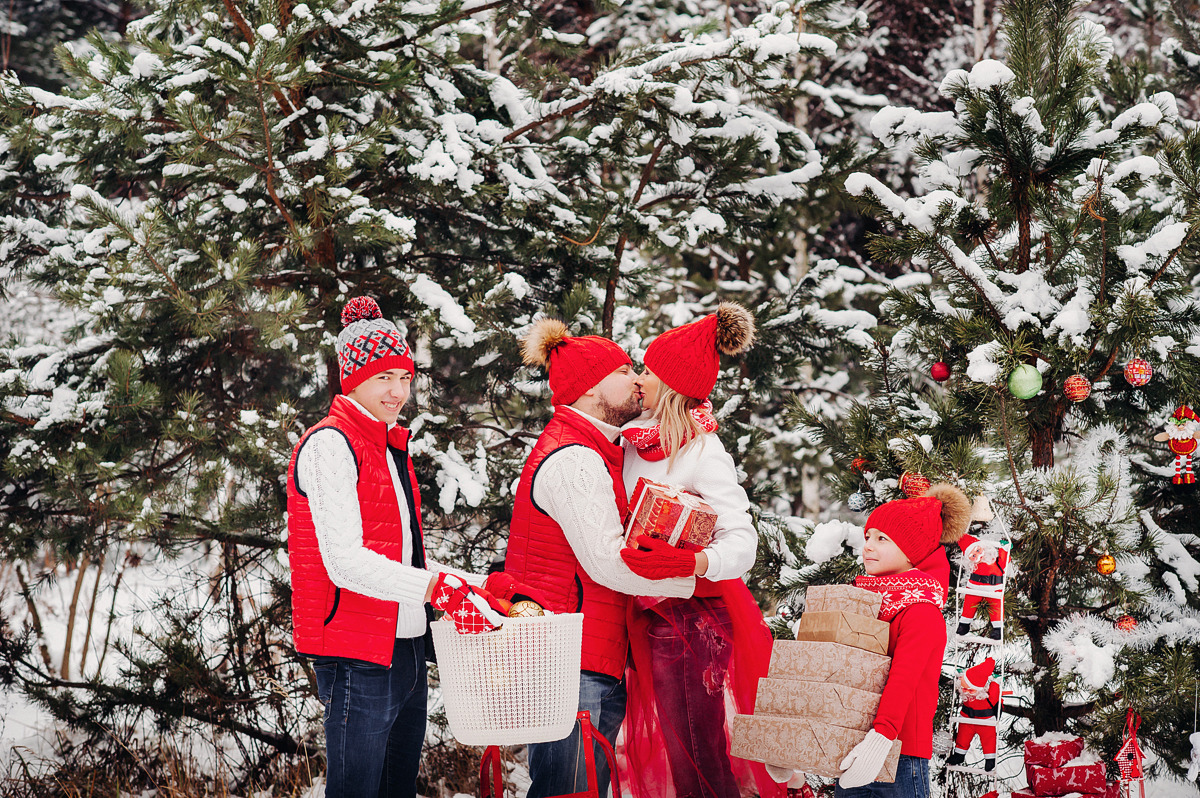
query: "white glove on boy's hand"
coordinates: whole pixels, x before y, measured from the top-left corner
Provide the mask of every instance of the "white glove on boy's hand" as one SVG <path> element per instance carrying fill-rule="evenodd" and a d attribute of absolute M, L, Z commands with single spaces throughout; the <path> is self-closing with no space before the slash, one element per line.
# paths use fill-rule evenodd
<path fill-rule="evenodd" d="M 780 784 L 787 784 L 792 778 L 796 771 L 792 767 L 777 766 L 766 763 L 765 767 L 768 774 L 774 781 Z"/>
<path fill-rule="evenodd" d="M 876 780 L 891 749 L 893 741 L 872 729 L 859 744 L 854 747 L 839 764 L 843 772 L 838 782 L 841 788 L 848 789 L 864 786 Z"/>

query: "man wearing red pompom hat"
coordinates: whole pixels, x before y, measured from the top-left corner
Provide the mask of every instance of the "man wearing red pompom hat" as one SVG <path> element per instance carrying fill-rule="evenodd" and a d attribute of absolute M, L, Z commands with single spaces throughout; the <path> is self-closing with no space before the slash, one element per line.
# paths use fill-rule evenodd
<path fill-rule="evenodd" d="M 311 660 L 324 707 L 327 759 L 326 798 L 411 798 L 414 794 L 426 723 L 427 603 L 446 612 L 461 633 L 487 632 L 502 622 L 501 604 L 483 587 L 484 577 L 428 562 L 423 548 L 419 491 L 408 447 L 409 431 L 396 422 L 409 397 L 415 368 L 410 347 L 394 324 L 384 319 L 374 299 L 357 296 L 344 307 L 337 351 L 342 394 L 334 398 L 328 416 L 308 430 L 294 449 L 287 475 L 288 551 L 291 572 L 294 642 L 297 652 Z"/>
<path fill-rule="evenodd" d="M 522 341 L 525 363 L 547 369 L 555 412 L 528 457 L 518 485 L 506 555 L 505 571 L 525 583 L 536 584 L 553 612 L 580 612 L 584 615 L 579 709 L 589 711 L 596 730 L 612 743 L 621 725 L 626 710 L 625 668 L 628 654 L 627 607 L 630 595 L 690 597 L 695 587 L 694 576 L 650 581 L 632 572 L 620 556 L 627 510 L 619 427 L 641 414 L 632 365 L 627 354 L 614 341 L 596 336 L 570 336 L 563 321 L 541 318 Z M 539 798 L 582 792 L 589 786 L 578 727 L 566 740 L 529 745 L 530 786 L 527 798 Z M 609 775 L 603 751 L 597 745 L 594 752 L 600 795 L 607 795 Z"/>

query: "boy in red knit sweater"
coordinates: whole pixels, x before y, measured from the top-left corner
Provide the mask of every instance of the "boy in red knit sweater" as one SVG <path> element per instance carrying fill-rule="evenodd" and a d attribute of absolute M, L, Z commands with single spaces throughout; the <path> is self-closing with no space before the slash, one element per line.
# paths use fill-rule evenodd
<path fill-rule="evenodd" d="M 856 586 L 883 594 L 884 598 L 879 617 L 891 623 L 888 652 L 893 661 L 872 729 L 841 763 L 843 772 L 835 789 L 836 798 L 927 798 L 930 794 L 929 762 L 932 752 L 933 721 L 938 697 L 938 684 L 947 637 L 942 609 L 949 585 L 950 565 L 941 543 L 952 543 L 962 536 L 970 521 L 970 503 L 962 492 L 947 483 L 932 486 L 924 496 L 890 502 L 875 509 L 867 520 L 862 554 L 867 575 L 856 578 Z M 894 783 L 875 781 L 896 738 L 903 742 Z"/>

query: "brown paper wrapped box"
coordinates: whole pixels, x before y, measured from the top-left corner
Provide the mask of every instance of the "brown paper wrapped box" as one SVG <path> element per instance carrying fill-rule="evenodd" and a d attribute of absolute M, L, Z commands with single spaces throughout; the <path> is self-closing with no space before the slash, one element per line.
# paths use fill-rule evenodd
<path fill-rule="evenodd" d="M 841 685 L 797 680 L 764 678 L 759 682 L 754 714 L 777 715 L 817 719 L 837 726 L 864 731 L 871 729 L 880 701 L 880 694 Z"/>
<path fill-rule="evenodd" d="M 823 642 L 775 640 L 773 647 L 768 677 L 839 684 L 876 693 L 882 693 L 892 661 L 889 657 L 837 643 Z"/>
<path fill-rule="evenodd" d="M 825 586 L 809 586 L 806 591 L 805 604 L 805 612 L 843 612 L 877 618 L 882 605 L 883 597 L 881 593 L 866 590 L 849 585 L 829 585 Z"/>
<path fill-rule="evenodd" d="M 869 617 L 841 612 L 816 612 L 809 610 L 802 614 L 796 634 L 797 641 L 831 642 L 843 644 L 878 654 L 887 655 L 890 627 L 888 622 Z"/>
<path fill-rule="evenodd" d="M 739 758 L 799 769 L 803 772 L 836 779 L 841 773 L 840 762 L 865 736 L 865 731 L 837 726 L 806 718 L 757 715 L 736 715 L 733 720 L 731 738 L 731 754 Z M 901 748 L 901 740 L 895 740 L 877 781 L 893 782 Z"/>

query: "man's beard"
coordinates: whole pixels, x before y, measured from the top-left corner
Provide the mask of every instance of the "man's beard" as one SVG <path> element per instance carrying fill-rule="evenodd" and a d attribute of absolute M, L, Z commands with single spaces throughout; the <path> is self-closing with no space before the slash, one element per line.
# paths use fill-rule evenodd
<path fill-rule="evenodd" d="M 624 404 L 615 406 L 602 397 L 597 397 L 598 408 L 601 414 L 601 420 L 612 426 L 619 427 L 640 416 L 643 411 L 639 400 L 636 394 L 632 394 Z"/>

